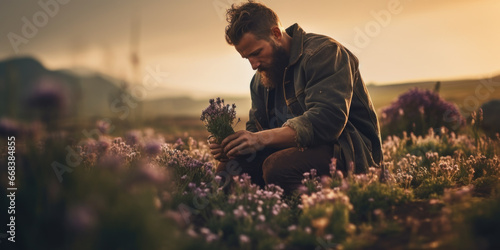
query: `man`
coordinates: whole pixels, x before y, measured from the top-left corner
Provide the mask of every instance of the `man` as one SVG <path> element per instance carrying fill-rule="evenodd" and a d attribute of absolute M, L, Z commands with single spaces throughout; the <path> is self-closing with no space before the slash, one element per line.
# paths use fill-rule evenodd
<path fill-rule="evenodd" d="M 337 169 L 347 172 L 363 173 L 371 166 L 379 167 L 382 161 L 381 144 L 378 121 L 369 95 L 358 70 L 358 60 L 353 54 L 335 40 L 326 36 L 308 33 L 295 24 L 284 30 L 275 12 L 264 5 L 251 1 L 238 6 L 233 5 L 227 12 L 226 41 L 233 46 L 243 58 L 248 59 L 253 69 L 257 70 L 250 84 L 252 105 L 245 131 L 238 131 L 224 139 L 220 145 L 212 143 L 210 149 L 215 158 L 221 161 L 216 172 L 234 174 L 248 173 L 254 182 L 262 186 L 266 184 L 276 184 L 283 188 L 286 193 L 291 193 L 301 185 L 303 174 L 313 168 L 317 170 L 318 175 L 329 175 L 329 164 L 332 158 L 336 159 Z"/>

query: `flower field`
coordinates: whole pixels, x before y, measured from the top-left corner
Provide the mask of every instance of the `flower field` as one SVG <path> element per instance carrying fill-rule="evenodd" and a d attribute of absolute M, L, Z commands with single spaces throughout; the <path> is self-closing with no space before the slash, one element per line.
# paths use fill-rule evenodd
<path fill-rule="evenodd" d="M 493 249 L 500 246 L 500 179 L 499 138 L 491 139 L 470 131 L 459 134 L 444 130 L 417 137 L 413 135 L 390 136 L 383 141 L 384 169 L 371 168 L 367 174 L 343 176 L 332 159 L 330 176 L 317 176 L 315 170 L 304 174 L 303 187 L 294 195 L 284 197 L 281 187 L 270 185 L 262 189 L 252 184 L 247 176 L 234 177 L 234 185 L 229 187 L 220 177 L 214 177 L 213 169 L 216 163 L 209 152 L 205 141 L 186 136 L 170 142 L 152 129 L 131 130 L 121 135 L 107 135 L 108 123 L 100 122 L 83 137 L 81 133 L 38 131 L 35 136 L 32 128 L 27 125 L 22 132 L 6 125 L 13 121 L 2 120 L 2 133 L 16 133 L 16 249 L 392 249 L 421 248 L 456 249 Z M 8 182 L 6 170 L 0 173 L 2 197 L 6 197 Z M 6 145 L 1 152 L 1 165 L 6 166 L 9 155 Z M 1 215 L 3 225 L 8 223 L 5 210 Z M 8 199 L 2 199 L 2 208 L 8 207 Z"/>

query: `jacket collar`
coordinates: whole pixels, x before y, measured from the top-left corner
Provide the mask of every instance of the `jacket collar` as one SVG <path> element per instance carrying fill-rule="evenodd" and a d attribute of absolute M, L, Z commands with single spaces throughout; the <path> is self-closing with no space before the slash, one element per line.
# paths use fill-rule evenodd
<path fill-rule="evenodd" d="M 289 66 L 291 66 L 295 64 L 303 54 L 303 42 L 306 32 L 296 23 L 286 29 L 287 34 L 291 36 L 292 38 L 292 42 L 290 52 Z"/>

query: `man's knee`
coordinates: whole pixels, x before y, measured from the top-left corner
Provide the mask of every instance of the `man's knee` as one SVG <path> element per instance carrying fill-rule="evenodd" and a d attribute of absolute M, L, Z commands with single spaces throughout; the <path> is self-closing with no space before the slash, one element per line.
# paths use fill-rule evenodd
<path fill-rule="evenodd" d="M 284 166 L 286 166 L 290 163 L 285 162 L 287 161 L 286 153 L 280 151 L 273 154 L 268 157 L 264 162 L 262 166 L 263 173 L 263 177 L 266 184 L 279 184 L 280 180 L 283 178 L 283 174 Z"/>

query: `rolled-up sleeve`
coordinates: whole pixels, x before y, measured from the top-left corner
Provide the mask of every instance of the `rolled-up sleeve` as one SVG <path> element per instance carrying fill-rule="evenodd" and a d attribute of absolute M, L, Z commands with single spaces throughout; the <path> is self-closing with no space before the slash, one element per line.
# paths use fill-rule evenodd
<path fill-rule="evenodd" d="M 296 132 L 296 139 L 299 147 L 307 147 L 330 142 L 337 140 L 344 129 L 348 119 L 350 106 L 353 92 L 353 76 L 354 74 L 349 56 L 345 48 L 334 43 L 328 43 L 313 53 L 306 60 L 302 69 L 305 75 L 306 82 L 304 90 L 304 99 L 306 110 L 303 114 L 294 118 L 288 120 L 284 125 L 293 128 Z"/>

